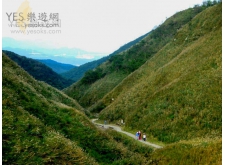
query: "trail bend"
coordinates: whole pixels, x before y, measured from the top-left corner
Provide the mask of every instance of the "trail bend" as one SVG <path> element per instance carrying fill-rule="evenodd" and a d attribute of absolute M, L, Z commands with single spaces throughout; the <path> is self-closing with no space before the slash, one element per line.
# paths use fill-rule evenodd
<path fill-rule="evenodd" d="M 91 121 L 96 125 L 106 129 L 110 128 L 117 131 L 118 132 L 125 134 L 135 139 L 136 139 L 135 135 L 128 132 L 122 130 L 121 127 L 113 125 L 107 124 L 106 125 L 97 123 L 95 121 L 99 119 L 92 119 Z M 163 148 L 162 146 L 156 145 L 156 144 L 141 140 L 138 141 L 140 142 L 150 146 L 158 149 Z"/>

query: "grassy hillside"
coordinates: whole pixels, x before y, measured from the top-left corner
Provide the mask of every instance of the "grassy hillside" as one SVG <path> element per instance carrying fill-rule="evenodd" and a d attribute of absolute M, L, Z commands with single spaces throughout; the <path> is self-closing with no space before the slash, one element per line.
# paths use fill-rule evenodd
<path fill-rule="evenodd" d="M 151 154 L 151 165 L 166 165 L 170 164 L 175 165 L 188 165 L 192 164 L 205 165 L 217 165 L 222 164 L 222 139 L 210 139 L 212 140 L 204 139 L 194 139 L 196 140 L 187 141 L 183 141 L 173 144 L 169 145 L 161 150 L 157 150 Z"/>
<path fill-rule="evenodd" d="M 131 73 L 137 69 L 143 64 L 150 58 L 151 58 L 161 49 L 169 42 L 173 40 L 175 35 L 180 28 L 190 21 L 194 17 L 205 8 L 198 6 L 200 7 L 191 8 L 177 13 L 173 16 L 165 21 L 164 23 L 154 30 L 142 40 L 137 44 L 126 50 L 121 53 L 111 57 L 108 61 L 101 65 L 96 69 L 92 71 L 87 72 L 83 78 L 78 82 L 74 84 L 65 90 L 65 93 L 73 98 L 77 99 L 82 106 L 88 107 L 96 103 L 115 87 L 126 77 Z"/>
<path fill-rule="evenodd" d="M 42 81 L 43 81 L 56 88 L 61 89 L 65 88 L 72 84 L 73 82 L 72 80 L 68 80 L 62 77 L 55 72 L 50 68 L 44 64 L 36 60 L 30 58 L 24 57 L 26 56 L 21 56 L 15 53 L 8 51 L 4 50 L 3 52 L 8 56 L 20 66 L 36 79 Z"/>
<path fill-rule="evenodd" d="M 166 45 L 140 68 L 131 74 L 125 79 L 115 88 L 94 106 L 92 110 L 98 110 L 102 107 L 106 107 L 100 114 L 100 118 L 112 121 L 116 121 L 122 118 L 125 121 L 127 130 L 135 130 L 140 129 L 148 134 L 149 137 L 155 137 L 159 140 L 167 143 L 176 142 L 180 140 L 187 140 L 198 137 L 201 138 L 221 138 L 222 134 L 222 41 L 222 3 L 205 10 L 196 16 L 193 20 L 188 23 L 175 34 L 173 40 Z"/>
<path fill-rule="evenodd" d="M 89 62 L 78 67 L 72 69 L 66 72 L 61 74 L 64 77 L 68 79 L 73 79 L 71 80 L 77 81 L 83 77 L 85 73 L 86 72 L 95 68 L 109 59 L 110 57 L 120 53 L 121 52 L 129 48 L 137 43 L 141 40 L 148 35 L 148 33 L 122 46 L 117 50 L 115 51 L 111 54 L 98 60 L 97 60 L 90 62 Z"/>
<path fill-rule="evenodd" d="M 81 109 L 78 103 L 58 90 L 42 82 L 37 81 L 34 79 L 26 72 L 4 54 L 2 56 L 2 76 L 3 78 L 2 87 L 2 160 L 3 164 L 78 164 L 82 165 L 103 164 L 147 164 L 148 160 L 144 150 L 151 154 L 152 149 L 138 144 L 133 146 L 130 152 L 128 144 L 119 142 L 114 139 L 106 132 L 98 130 L 79 109 Z"/>

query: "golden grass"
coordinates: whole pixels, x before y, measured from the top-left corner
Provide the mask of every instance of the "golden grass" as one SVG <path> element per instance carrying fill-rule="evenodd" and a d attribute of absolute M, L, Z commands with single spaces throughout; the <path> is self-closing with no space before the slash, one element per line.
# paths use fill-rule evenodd
<path fill-rule="evenodd" d="M 192 164 L 205 165 L 218 165 L 222 164 L 222 139 L 214 139 L 209 141 L 202 140 L 204 141 L 198 139 L 198 142 L 194 141 L 188 142 L 183 142 L 183 141 L 178 143 L 169 145 L 160 150 L 156 150 L 151 156 L 152 161 L 151 162 L 152 165 L 156 164 L 159 165 L 166 165 L 170 164 L 173 165 L 177 164 L 188 165 Z"/>
<path fill-rule="evenodd" d="M 217 5 L 208 9 L 197 16 L 188 24 L 178 31 L 175 37 L 177 39 L 169 43 L 140 68 L 125 79 L 115 88 L 103 98 L 100 102 L 107 106 L 100 114 L 101 119 L 115 120 L 124 119 L 128 130 L 140 129 L 151 136 L 156 137 L 160 140 L 167 142 L 171 142 L 178 141 L 182 139 L 190 139 L 194 137 L 221 137 L 221 103 L 222 99 L 221 58 L 222 53 L 221 5 Z M 114 98 L 114 101 L 111 103 L 109 98 Z"/>
<path fill-rule="evenodd" d="M 151 58 L 164 46 L 173 39 L 174 36 L 178 29 L 179 29 L 192 19 L 196 15 L 204 9 L 200 7 L 198 8 L 190 8 L 175 14 L 164 22 L 164 23 L 157 28 L 153 30 L 140 42 L 134 45 L 130 48 L 114 56 L 104 63 L 97 68 L 102 70 L 106 76 L 100 79 L 93 83 L 89 84 L 85 84 L 80 81 L 74 84 L 70 87 L 64 90 L 65 93 L 79 101 L 81 105 L 89 110 L 94 112 L 98 112 L 111 103 L 114 97 L 118 97 L 110 94 L 110 98 L 105 95 L 113 90 L 117 85 L 121 83 L 123 79 L 143 64 L 150 58 Z M 107 97 L 108 98 L 104 98 L 102 102 L 101 100 L 103 97 Z M 126 88 L 129 89 L 129 87 Z"/>

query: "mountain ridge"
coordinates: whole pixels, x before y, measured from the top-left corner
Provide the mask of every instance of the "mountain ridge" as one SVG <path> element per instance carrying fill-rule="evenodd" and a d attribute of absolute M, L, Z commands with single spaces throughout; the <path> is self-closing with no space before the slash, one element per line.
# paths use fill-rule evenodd
<path fill-rule="evenodd" d="M 76 66 L 69 64 L 60 63 L 56 61 L 49 59 L 37 59 L 37 61 L 41 62 L 49 67 L 54 71 L 59 74 L 64 73 L 62 72 L 66 72 L 73 68 L 76 68 Z"/>
<path fill-rule="evenodd" d="M 105 53 L 91 52 L 76 48 L 61 47 L 59 48 L 53 47 L 45 43 L 36 42 L 32 42 L 24 40 L 16 40 L 12 38 L 7 37 L 3 37 L 2 40 L 2 49 L 15 52 L 15 53 L 24 55 L 25 56 L 29 58 L 36 59 L 47 59 L 51 58 L 53 60 L 59 62 L 73 65 L 78 66 L 85 63 L 98 59 L 102 56 L 106 55 Z"/>
<path fill-rule="evenodd" d="M 17 63 L 34 77 L 38 80 L 43 81 L 59 89 L 62 89 L 68 86 L 73 83 L 73 82 L 74 81 L 65 79 L 59 75 L 50 68 L 44 64 L 36 60 L 30 58 L 24 57 L 26 56 L 21 56 L 13 52 L 3 50 L 4 53 Z"/>
<path fill-rule="evenodd" d="M 105 57 L 103 57 L 97 60 L 90 62 L 84 64 L 65 73 L 60 74 L 65 78 L 70 79 L 77 81 L 84 76 L 85 72 L 88 72 L 86 71 L 91 70 L 97 67 L 108 60 L 109 58 L 126 50 L 130 48 L 141 40 L 149 34 L 150 32 L 147 33 L 139 37 L 134 40 L 127 43 L 122 46 L 117 50 Z"/>
<path fill-rule="evenodd" d="M 200 7 L 191 8 L 177 13 L 169 18 L 161 25 L 149 33 L 146 37 L 136 44 L 129 49 L 124 51 L 117 55 L 113 56 L 107 61 L 98 67 L 91 71 L 87 72 L 82 79 L 64 90 L 65 93 L 79 101 L 79 102 L 83 107 L 87 108 L 97 102 L 101 99 L 121 82 L 122 82 L 124 78 L 137 69 L 142 65 L 149 59 L 153 57 L 159 50 L 169 42 L 174 39 L 174 35 L 176 34 L 177 30 L 181 28 L 187 23 L 192 20 L 192 18 L 205 9 L 199 6 Z M 100 109 L 104 109 L 103 105 Z"/>
<path fill-rule="evenodd" d="M 112 121 L 116 121 L 122 118 L 125 120 L 127 129 L 133 129 L 138 127 L 149 133 L 151 132 L 151 136 L 158 137 L 159 140 L 169 143 L 189 139 L 196 137 L 203 138 L 208 137 L 221 137 L 221 83 L 221 57 L 222 51 L 221 29 L 222 25 L 221 16 L 221 4 L 207 9 L 198 15 L 188 24 L 178 31 L 174 38 L 176 39 L 169 43 L 152 58 L 146 62 L 143 66 L 128 76 L 115 88 L 93 107 L 89 110 L 99 110 L 97 106 L 104 107 L 99 116 L 102 120 L 106 119 Z"/>

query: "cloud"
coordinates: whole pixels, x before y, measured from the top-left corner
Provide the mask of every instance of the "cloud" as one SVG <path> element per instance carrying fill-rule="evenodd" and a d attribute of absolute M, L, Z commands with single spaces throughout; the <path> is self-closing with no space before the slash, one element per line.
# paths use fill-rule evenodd
<path fill-rule="evenodd" d="M 77 55 L 76 58 L 83 59 L 92 59 L 96 58 L 92 55 L 88 54 L 84 54 L 80 55 Z"/>
<path fill-rule="evenodd" d="M 62 54 L 56 54 L 52 56 L 66 56 L 66 54 L 64 53 Z"/>
<path fill-rule="evenodd" d="M 38 53 L 32 52 L 28 54 L 34 55 L 38 55 L 42 53 Z"/>

